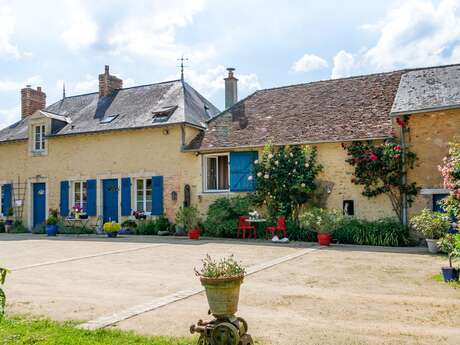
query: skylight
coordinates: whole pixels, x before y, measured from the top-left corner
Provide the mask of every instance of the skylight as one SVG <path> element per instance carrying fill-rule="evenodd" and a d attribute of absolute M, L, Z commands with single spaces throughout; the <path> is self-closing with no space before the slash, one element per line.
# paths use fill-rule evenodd
<path fill-rule="evenodd" d="M 114 115 L 106 116 L 100 120 L 100 123 L 103 124 L 111 123 L 112 121 L 118 117 L 118 113 L 117 115 Z"/>

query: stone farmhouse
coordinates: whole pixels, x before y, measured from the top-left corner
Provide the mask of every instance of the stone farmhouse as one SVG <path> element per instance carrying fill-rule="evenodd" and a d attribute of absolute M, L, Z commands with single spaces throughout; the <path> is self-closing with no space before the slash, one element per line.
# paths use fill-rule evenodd
<path fill-rule="evenodd" d="M 165 215 L 172 220 L 179 206 L 195 205 L 204 213 L 210 203 L 218 197 L 236 195 L 250 191 L 255 187 L 249 179 L 253 163 L 267 141 L 277 145 L 292 144 L 312 144 L 318 147 L 318 159 L 324 168 L 320 178 L 328 184 L 327 207 L 339 208 L 352 204 L 354 214 L 358 217 L 371 219 L 393 215 L 391 204 L 384 195 L 370 200 L 363 196 L 361 188 L 351 182 L 352 167 L 345 162 L 346 154 L 340 144 L 355 141 L 380 141 L 396 136 L 419 156 L 416 169 L 409 171 L 408 180 L 416 182 L 423 189 L 408 213 L 416 212 L 425 207 L 437 208 L 436 202 L 446 194 L 437 167 L 447 153 L 447 143 L 460 133 L 460 64 L 397 71 L 260 90 L 239 101 L 237 97 L 237 79 L 232 68 L 225 79 L 225 97 L 226 109 L 222 112 L 183 79 L 126 88 L 120 79 L 110 74 L 109 67 L 99 76 L 99 92 L 65 97 L 53 104 L 46 106 L 46 95 L 40 87 L 33 89 L 29 86 L 21 90 L 22 119 L 0 131 L 0 174 L 1 196 L 0 209 L 4 216 L 11 207 L 29 228 L 42 224 L 48 216 L 49 209 L 57 209 L 65 217 L 74 206 L 84 208 L 94 223 L 97 219 L 121 221 L 135 210 L 150 212 L 154 216 Z M 405 120 L 409 131 L 402 136 L 397 118 Z"/>

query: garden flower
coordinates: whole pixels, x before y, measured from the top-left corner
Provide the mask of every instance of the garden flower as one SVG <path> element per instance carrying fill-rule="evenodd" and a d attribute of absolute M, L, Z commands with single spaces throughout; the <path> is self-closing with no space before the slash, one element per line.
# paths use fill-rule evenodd
<path fill-rule="evenodd" d="M 269 159 L 272 159 L 274 157 L 273 154 L 270 153 L 268 156 Z"/>
<path fill-rule="evenodd" d="M 264 176 L 265 179 L 268 179 L 269 177 L 268 173 L 267 175 L 266 173 Z"/>
<path fill-rule="evenodd" d="M 369 157 L 372 161 L 374 161 L 378 160 L 378 156 L 374 153 L 371 153 Z"/>
<path fill-rule="evenodd" d="M 401 151 L 401 147 L 402 146 L 398 145 L 394 147 L 394 150 L 397 151 Z"/>
<path fill-rule="evenodd" d="M 293 173 L 296 173 L 296 169 L 293 169 Z"/>
<path fill-rule="evenodd" d="M 260 161 L 256 160 L 255 159 L 254 164 L 258 164 L 259 162 Z"/>
<path fill-rule="evenodd" d="M 251 176 L 248 176 L 248 180 L 250 181 L 253 180 L 253 176 L 249 175 Z"/>
<path fill-rule="evenodd" d="M 306 162 L 305 167 L 308 168 L 309 166 L 308 162 L 307 164 Z"/>
<path fill-rule="evenodd" d="M 301 186 L 304 187 L 306 186 L 305 183 L 302 183 Z"/>
<path fill-rule="evenodd" d="M 277 161 L 279 160 L 275 161 L 275 165 L 279 166 L 277 165 L 279 165 L 279 161 Z"/>
<path fill-rule="evenodd" d="M 258 172 L 257 175 L 259 177 L 263 176 L 262 175 L 262 172 Z"/>
<path fill-rule="evenodd" d="M 289 153 L 290 157 L 293 157 L 293 153 L 291 152 Z"/>

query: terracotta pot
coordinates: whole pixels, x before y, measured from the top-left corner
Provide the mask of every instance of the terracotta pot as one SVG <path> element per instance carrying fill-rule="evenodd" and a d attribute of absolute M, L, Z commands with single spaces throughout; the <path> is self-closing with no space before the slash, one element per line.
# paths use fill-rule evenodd
<path fill-rule="evenodd" d="M 216 279 L 200 277 L 200 280 L 205 289 L 208 302 L 211 313 L 217 318 L 233 315 L 237 312 L 239 299 L 240 287 L 243 281 L 244 276 L 237 277 Z"/>
<path fill-rule="evenodd" d="M 332 235 L 327 233 L 318 233 L 317 236 L 318 243 L 323 246 L 329 246 L 331 242 L 332 238 Z"/>

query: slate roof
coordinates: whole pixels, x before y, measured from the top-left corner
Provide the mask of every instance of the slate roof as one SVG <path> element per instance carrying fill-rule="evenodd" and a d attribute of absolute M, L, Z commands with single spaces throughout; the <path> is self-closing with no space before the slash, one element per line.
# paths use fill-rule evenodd
<path fill-rule="evenodd" d="M 179 80 L 121 89 L 110 96 L 100 98 L 98 93 L 93 93 L 75 96 L 67 97 L 47 107 L 44 112 L 59 115 L 54 118 L 59 120 L 59 116 L 70 119 L 70 123 L 66 124 L 52 135 L 69 135 L 85 133 L 91 133 L 112 130 L 162 126 L 166 124 L 175 124 L 184 123 L 204 128 L 207 120 L 219 113 L 218 109 L 188 84 Z M 14 124 L 0 131 L 0 142 L 27 139 L 28 133 L 27 117 Z M 165 115 L 164 122 L 154 122 L 153 118 L 154 114 Z M 110 116 L 117 116 L 111 122 L 101 123 Z"/>
<path fill-rule="evenodd" d="M 441 66 L 410 71 L 403 75 L 391 112 L 392 115 L 410 114 L 420 112 L 456 108 L 460 108 L 460 65 Z"/>
<path fill-rule="evenodd" d="M 209 121 L 208 130 L 194 138 L 187 149 L 201 151 L 240 147 L 253 147 L 262 146 L 270 141 L 275 144 L 315 143 L 385 138 L 392 136 L 392 122 L 389 115 L 403 71 L 393 72 L 314 82 L 257 91 Z"/>

